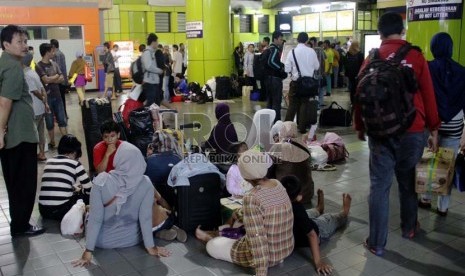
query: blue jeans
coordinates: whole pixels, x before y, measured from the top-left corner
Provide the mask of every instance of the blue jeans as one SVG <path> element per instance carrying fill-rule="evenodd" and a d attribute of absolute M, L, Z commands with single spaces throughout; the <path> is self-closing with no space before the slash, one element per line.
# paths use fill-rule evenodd
<path fill-rule="evenodd" d="M 327 74 L 325 75 L 326 81 L 326 93 L 330 95 L 331 93 L 331 88 L 332 90 L 331 85 L 332 81 L 331 74 Z"/>
<path fill-rule="evenodd" d="M 336 230 L 346 225 L 347 221 L 347 217 L 342 212 L 338 213 L 330 213 L 320 214 L 316 208 L 311 208 L 313 209 L 306 210 L 308 216 L 317 224 L 319 231 L 319 235 L 321 239 L 327 240 L 334 234 Z"/>
<path fill-rule="evenodd" d="M 445 136 L 443 136 L 439 135 L 439 143 L 438 143 L 440 147 L 451 148 L 453 149 L 455 154 L 454 157 L 457 155 L 460 144 L 460 138 L 452 138 Z M 446 212 L 448 209 L 450 202 L 450 197 L 452 185 L 449 187 L 449 191 L 448 195 L 438 195 L 438 199 L 437 206 L 438 210 L 442 212 Z M 425 201 L 431 201 L 432 196 L 431 193 L 426 193 L 421 195 L 422 199 Z"/>
<path fill-rule="evenodd" d="M 273 109 L 276 113 L 276 117 L 274 121 L 275 122 L 279 120 L 281 120 L 281 109 L 282 95 L 283 83 L 281 78 L 272 76 L 268 76 L 270 77 L 267 77 L 267 82 L 266 86 L 268 95 L 267 96 L 267 107 Z"/>
<path fill-rule="evenodd" d="M 370 138 L 369 141 L 370 156 L 369 165 L 370 175 L 369 214 L 369 221 L 370 229 L 368 243 L 369 247 L 377 250 L 385 248 L 388 232 L 389 204 L 389 196 L 394 173 L 398 183 L 401 221 L 402 233 L 408 233 L 416 228 L 417 216 L 417 195 L 415 191 L 415 167 L 421 158 L 426 140 L 425 132 L 407 133 L 399 137 L 382 140 Z"/>
<path fill-rule="evenodd" d="M 46 113 L 45 118 L 46 126 L 47 130 L 52 130 L 54 127 L 54 116 L 56 119 L 59 127 L 67 127 L 67 121 L 65 115 L 64 107 L 61 98 L 57 97 L 52 97 L 50 96 L 46 99 L 48 99 L 48 104 L 50 108 L 51 113 Z"/>

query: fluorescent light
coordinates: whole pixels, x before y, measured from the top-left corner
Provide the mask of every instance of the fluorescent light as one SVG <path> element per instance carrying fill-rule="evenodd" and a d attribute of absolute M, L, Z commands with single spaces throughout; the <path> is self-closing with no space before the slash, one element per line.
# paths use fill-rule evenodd
<path fill-rule="evenodd" d="M 284 6 L 283 11 L 298 11 L 302 8 L 299 6 L 293 6 L 291 7 L 285 7 Z"/>

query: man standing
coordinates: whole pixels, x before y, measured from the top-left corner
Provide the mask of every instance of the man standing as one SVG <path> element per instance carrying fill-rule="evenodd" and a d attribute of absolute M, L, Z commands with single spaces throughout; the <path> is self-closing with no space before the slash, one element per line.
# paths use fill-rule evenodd
<path fill-rule="evenodd" d="M 370 171 L 369 218 L 370 231 L 366 243 L 367 248 L 376 255 L 382 255 L 387 241 L 389 210 L 389 195 L 394 173 L 398 181 L 402 237 L 411 239 L 415 236 L 419 227 L 417 219 L 417 195 L 415 191 L 415 167 L 421 158 L 426 141 L 424 131 L 426 126 L 430 131 L 431 135 L 428 141 L 432 151 L 436 152 L 438 143 L 438 128 L 440 124 L 436 104 L 433 86 L 427 62 L 421 52 L 411 48 L 400 64 L 413 68 L 417 80 L 418 88 L 413 99 L 416 111 L 416 117 L 407 132 L 395 137 L 380 138 L 370 137 L 368 144 L 370 151 L 369 165 Z M 392 58 L 398 49 L 407 43 L 401 38 L 405 31 L 401 15 L 390 12 L 382 15 L 378 23 L 378 31 L 382 41 L 379 50 L 379 58 L 384 59 Z M 365 140 L 365 127 L 362 120 L 360 104 L 355 105 L 355 126 L 360 140 Z M 362 70 L 367 64 L 369 60 L 365 60 Z"/>
<path fill-rule="evenodd" d="M 182 73 L 184 76 L 187 68 L 187 56 L 185 47 L 184 43 L 180 43 L 179 46 L 179 51 L 182 55 L 183 60 L 182 69 Z"/>
<path fill-rule="evenodd" d="M 0 77 L 2 81 L 0 88 L 0 154 L 3 173 L 9 200 L 9 210 L 11 219 L 10 226 L 10 232 L 13 237 L 24 235 L 35 235 L 44 233 L 46 229 L 36 226 L 30 225 L 29 221 L 34 205 L 37 186 L 37 152 L 38 134 L 34 122 L 34 112 L 32 106 L 32 99 L 29 93 L 20 60 L 28 53 L 27 42 L 27 31 L 15 25 L 8 25 L 1 31 L 0 41 L 3 52 L 0 59 Z"/>
<path fill-rule="evenodd" d="M 323 49 L 320 46 L 316 38 L 317 37 L 311 37 L 309 41 L 310 41 L 312 49 L 315 51 L 320 65 L 319 69 L 314 72 L 314 77 L 318 79 L 319 81 L 319 94 L 318 98 L 319 102 L 319 109 L 321 109 L 323 105 L 323 94 L 321 86 L 325 72 L 325 64 L 326 56 Z"/>
<path fill-rule="evenodd" d="M 107 92 L 110 87 L 111 89 L 111 98 L 112 100 L 116 99 L 116 96 L 114 84 L 114 77 L 115 65 L 114 61 L 113 56 L 110 50 L 110 46 L 109 42 L 105 42 L 104 45 L 104 56 L 103 61 L 105 76 L 105 84 L 103 94 L 104 97 L 106 97 Z"/>
<path fill-rule="evenodd" d="M 282 52 L 281 48 L 283 44 L 283 34 L 279 31 L 275 31 L 272 35 L 273 42 L 269 48 L 269 55 L 267 59 L 267 72 L 268 76 L 266 78 L 267 100 L 267 107 L 271 109 L 275 110 L 276 114 L 275 121 L 281 120 L 281 113 L 282 91 L 283 85 L 282 80 L 288 76 L 284 71 L 284 64 L 280 61 Z"/>
<path fill-rule="evenodd" d="M 330 46 L 330 42 L 329 40 L 325 40 L 323 44 L 323 46 L 324 52 L 326 56 L 325 65 L 325 71 L 326 91 L 326 96 L 331 96 L 331 92 L 332 82 L 331 76 L 333 71 L 334 53 L 331 47 Z M 323 93 L 321 90 L 320 93 L 321 98 L 323 97 Z"/>
<path fill-rule="evenodd" d="M 146 50 L 142 54 L 141 60 L 144 73 L 142 99 L 146 98 L 145 106 L 149 106 L 155 103 L 159 106 L 163 98 L 163 94 L 161 89 L 159 89 L 160 81 L 159 75 L 163 73 L 163 70 L 158 67 L 155 56 L 155 51 L 157 50 L 158 42 L 158 38 L 155 33 L 150 33 L 147 38 L 147 46 Z"/>
<path fill-rule="evenodd" d="M 112 54 L 115 66 L 114 73 L 114 89 L 116 93 L 123 93 L 121 75 L 120 77 L 119 64 L 119 60 L 121 56 L 119 52 L 119 46 L 116 44 L 114 44 L 111 53 Z"/>
<path fill-rule="evenodd" d="M 164 97 L 169 103 L 170 101 L 172 96 L 174 96 L 174 86 L 173 81 L 174 77 L 172 75 L 172 60 L 169 48 L 169 45 L 164 45 L 163 49 L 164 61 L 164 70 L 163 85 Z"/>
<path fill-rule="evenodd" d="M 301 133 L 305 133 L 308 122 L 309 97 L 298 97 L 296 94 L 296 82 L 299 77 L 313 77 L 315 72 L 319 69 L 320 65 L 315 52 L 312 48 L 306 46 L 305 44 L 308 40 L 308 34 L 304 32 L 300 32 L 297 38 L 298 45 L 287 56 L 285 64 L 285 72 L 291 74 L 291 81 L 289 91 L 289 106 L 286 114 L 285 121 L 293 121 L 296 114 L 297 114 L 297 122 L 298 128 Z M 299 69 L 296 68 L 298 64 Z M 300 75 L 298 74 L 300 69 Z M 315 114 L 317 111 L 315 108 Z"/>
<path fill-rule="evenodd" d="M 182 69 L 183 59 L 182 55 L 178 50 L 178 45 L 174 44 L 176 45 L 173 45 L 173 76 L 176 76 L 176 74 L 181 73 L 182 75 Z"/>
<path fill-rule="evenodd" d="M 65 55 L 60 51 L 59 47 L 59 43 L 56 39 L 52 39 L 51 38 L 50 43 L 54 52 L 54 54 L 53 61 L 57 63 L 63 75 L 67 74 L 66 62 Z M 66 103 L 65 94 L 68 88 L 68 80 L 64 78 L 62 83 L 59 83 L 59 88 L 62 101 L 66 118 L 68 118 L 66 107 Z"/>
<path fill-rule="evenodd" d="M 41 82 L 40 78 L 34 70 L 32 70 L 30 66 L 33 59 L 33 55 L 29 53 L 22 59 L 24 73 L 26 82 L 27 82 L 32 99 L 33 103 L 33 107 L 35 118 L 35 123 L 37 128 L 39 140 L 39 146 L 38 161 L 46 161 L 45 150 L 44 120 L 46 112 L 50 112 L 47 101 L 47 94 Z"/>
<path fill-rule="evenodd" d="M 36 71 L 43 82 L 48 95 L 47 98 L 49 107 L 51 112 L 46 114 L 45 119 L 47 128 L 49 135 L 49 148 L 55 147 L 55 136 L 54 131 L 55 119 L 56 119 L 62 136 L 67 134 L 67 121 L 60 93 L 59 84 L 63 82 L 64 77 L 58 65 L 52 60 L 54 53 L 51 44 L 44 43 L 39 46 L 39 51 L 43 59 L 36 64 Z"/>

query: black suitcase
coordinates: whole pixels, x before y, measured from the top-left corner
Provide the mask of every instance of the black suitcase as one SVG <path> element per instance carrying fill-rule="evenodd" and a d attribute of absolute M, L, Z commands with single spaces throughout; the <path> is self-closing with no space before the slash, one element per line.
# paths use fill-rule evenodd
<path fill-rule="evenodd" d="M 176 199 L 174 192 L 174 188 L 166 184 L 172 167 L 181 161 L 180 157 L 174 153 L 170 152 L 165 152 L 160 154 L 153 154 L 147 158 L 147 166 L 145 174 L 149 177 L 151 181 L 155 188 L 160 194 L 168 203 L 170 206 L 174 206 Z"/>
<path fill-rule="evenodd" d="M 228 77 L 224 77 L 220 76 L 215 78 L 216 84 L 216 98 L 220 100 L 224 100 L 228 99 L 231 93 L 231 88 L 232 90 L 230 78 Z"/>
<path fill-rule="evenodd" d="M 206 174 L 201 174 L 189 178 L 190 186 L 179 186 L 175 187 L 176 200 L 174 208 L 178 226 L 188 232 L 194 232 L 197 226 L 201 225 L 203 230 L 212 230 L 221 225 L 221 206 L 220 202 L 221 192 L 221 183 L 220 176 L 216 173 L 210 173 Z"/>
<path fill-rule="evenodd" d="M 113 119 L 113 116 L 110 102 L 103 103 L 94 99 L 87 99 L 81 107 L 82 121 L 85 139 L 88 158 L 89 170 L 91 176 L 95 173 L 95 169 L 93 165 L 93 150 L 94 146 L 102 140 L 100 131 L 100 127 L 103 122 Z"/>

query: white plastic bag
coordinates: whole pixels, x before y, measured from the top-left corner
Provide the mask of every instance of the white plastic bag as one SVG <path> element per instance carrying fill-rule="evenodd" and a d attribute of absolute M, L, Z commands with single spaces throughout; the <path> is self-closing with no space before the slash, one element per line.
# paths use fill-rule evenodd
<path fill-rule="evenodd" d="M 82 199 L 79 199 L 65 215 L 61 222 L 61 231 L 62 235 L 69 236 L 73 235 L 78 236 L 82 235 L 84 230 L 84 222 L 83 220 L 86 208 L 84 203 Z"/>
<path fill-rule="evenodd" d="M 328 155 L 326 151 L 320 146 L 316 145 L 312 145 L 307 147 L 310 149 L 311 155 L 311 160 L 313 165 L 323 166 L 327 163 L 328 159 Z"/>
<path fill-rule="evenodd" d="M 140 95 L 142 91 L 142 85 L 138 84 L 135 84 L 131 91 L 128 95 L 128 97 L 134 100 L 138 100 Z"/>

